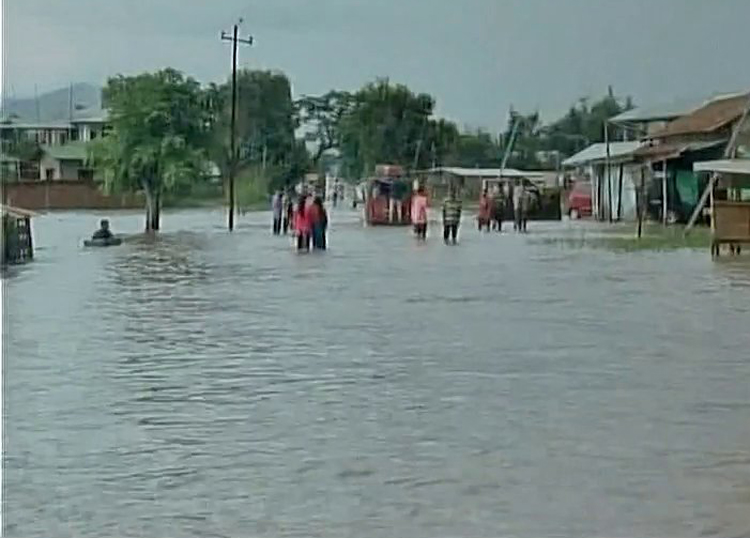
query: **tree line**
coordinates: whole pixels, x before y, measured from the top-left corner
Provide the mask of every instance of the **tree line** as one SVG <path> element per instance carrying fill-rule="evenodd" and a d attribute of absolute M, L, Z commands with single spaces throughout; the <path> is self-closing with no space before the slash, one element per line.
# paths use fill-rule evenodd
<path fill-rule="evenodd" d="M 294 100 L 290 81 L 284 73 L 274 71 L 240 70 L 237 79 L 236 155 L 230 155 L 231 82 L 205 85 L 172 68 L 156 72 L 109 78 L 103 92 L 103 106 L 109 110 L 111 128 L 108 136 L 94 142 L 90 156 L 106 191 L 143 191 L 147 203 L 147 230 L 159 229 L 159 215 L 164 195 L 210 181 L 214 165 L 225 179 L 233 160 L 239 177 L 263 196 L 270 191 L 297 183 L 308 171 L 321 172 L 335 160 L 343 177 L 354 179 L 369 175 L 378 163 L 400 164 L 408 169 L 424 169 L 432 166 L 499 167 L 514 124 L 518 123 L 516 141 L 507 166 L 530 169 L 554 166 L 548 155 L 563 158 L 602 138 L 605 120 L 633 106 L 630 99 L 620 100 L 611 92 L 591 104 L 582 98 L 560 120 L 544 125 L 538 113 L 521 114 L 511 109 L 507 129 L 495 135 L 485 130 L 463 131 L 453 122 L 435 116 L 435 98 L 381 78 L 354 92 L 334 90 L 318 96 L 305 95 Z"/>

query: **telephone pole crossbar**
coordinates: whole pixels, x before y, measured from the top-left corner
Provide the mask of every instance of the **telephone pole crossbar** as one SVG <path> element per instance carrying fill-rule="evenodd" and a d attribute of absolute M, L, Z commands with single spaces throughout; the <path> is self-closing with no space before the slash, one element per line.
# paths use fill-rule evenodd
<path fill-rule="evenodd" d="M 232 42 L 232 86 L 231 109 L 230 138 L 229 182 L 228 203 L 229 207 L 228 226 L 230 233 L 234 228 L 235 190 L 236 158 L 237 158 L 236 143 L 236 135 L 235 131 L 236 121 L 237 81 L 237 54 L 238 44 L 253 45 L 253 40 L 252 36 L 243 39 L 238 36 L 239 31 L 239 27 L 243 20 L 239 19 L 238 23 L 234 25 L 231 35 L 229 33 L 222 31 L 221 36 L 221 41 L 228 41 Z"/>

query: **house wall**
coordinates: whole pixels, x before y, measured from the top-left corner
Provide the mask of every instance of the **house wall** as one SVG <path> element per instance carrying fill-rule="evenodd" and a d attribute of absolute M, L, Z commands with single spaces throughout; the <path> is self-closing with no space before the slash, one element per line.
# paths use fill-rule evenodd
<path fill-rule="evenodd" d="M 83 161 L 64 160 L 60 162 L 60 179 L 68 179 L 75 180 L 79 179 L 79 171 L 83 166 Z"/>
<path fill-rule="evenodd" d="M 52 158 L 48 155 L 45 154 L 40 161 L 39 172 L 39 179 L 44 180 L 48 179 L 57 180 L 61 179 L 60 161 Z M 53 174 L 51 178 L 48 178 L 47 173 L 48 168 L 53 170 Z"/>
<path fill-rule="evenodd" d="M 79 170 L 84 167 L 83 161 L 77 160 L 60 160 L 52 158 L 48 155 L 44 155 L 40 161 L 39 174 L 39 180 L 45 180 L 49 179 L 56 180 L 79 180 Z M 50 178 L 47 177 L 47 169 L 53 169 L 53 176 Z"/>
<path fill-rule="evenodd" d="M 144 200 L 141 194 L 111 195 L 104 195 L 93 181 L 53 180 L 55 181 L 25 181 L 4 184 L 2 191 L 2 199 L 4 204 L 35 210 L 62 209 L 99 209 L 140 208 L 144 207 Z"/>
<path fill-rule="evenodd" d="M 609 214 L 616 220 L 620 191 L 619 193 L 620 164 L 611 164 L 607 175 L 606 165 L 593 165 L 587 168 L 592 180 L 592 208 L 594 216 L 602 215 L 604 219 L 609 219 Z M 636 202 L 636 187 L 640 179 L 640 167 L 636 165 L 623 164 L 622 187 L 621 220 L 633 220 L 637 219 Z"/>

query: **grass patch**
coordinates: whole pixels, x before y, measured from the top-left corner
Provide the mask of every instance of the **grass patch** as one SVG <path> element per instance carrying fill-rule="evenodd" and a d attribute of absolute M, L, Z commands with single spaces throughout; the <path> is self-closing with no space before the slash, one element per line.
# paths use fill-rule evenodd
<path fill-rule="evenodd" d="M 219 207 L 227 204 L 227 199 L 222 182 L 200 182 L 178 191 L 165 194 L 162 199 L 163 207 L 168 208 L 196 208 Z M 235 198 L 237 207 L 246 210 L 266 209 L 269 205 L 269 196 L 268 192 L 269 180 L 257 167 L 243 170 L 238 173 L 235 183 Z"/>
<path fill-rule="evenodd" d="M 689 235 L 685 236 L 683 226 L 665 228 L 659 225 L 651 225 L 645 226 L 641 238 L 636 237 L 634 226 L 617 225 L 592 231 L 588 231 L 578 235 L 550 237 L 541 239 L 540 243 L 572 248 L 595 248 L 621 252 L 650 251 L 671 251 L 683 249 L 709 249 L 711 242 L 711 233 L 709 229 L 703 228 L 693 229 Z"/>

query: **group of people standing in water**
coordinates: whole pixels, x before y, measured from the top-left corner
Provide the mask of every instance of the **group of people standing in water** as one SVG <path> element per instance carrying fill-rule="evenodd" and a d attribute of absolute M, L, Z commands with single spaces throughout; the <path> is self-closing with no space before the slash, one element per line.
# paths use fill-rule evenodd
<path fill-rule="evenodd" d="M 481 194 L 477 219 L 479 231 L 493 229 L 501 233 L 504 217 L 512 213 L 514 221 L 514 230 L 521 232 L 526 232 L 529 213 L 533 203 L 533 195 L 521 182 L 504 190 L 496 186 L 491 194 L 486 188 Z M 462 203 L 458 195 L 456 187 L 452 185 L 447 196 L 442 205 L 443 237 L 446 244 L 456 244 L 458 231 L 460 225 L 462 210 Z M 427 221 L 427 198 L 423 188 L 419 188 L 412 198 L 411 214 L 415 234 L 420 241 L 426 239 Z"/>
<path fill-rule="evenodd" d="M 487 188 L 482 192 L 477 220 L 479 230 L 491 231 L 490 229 L 501 232 L 505 215 L 513 214 L 514 230 L 520 232 L 526 232 L 527 228 L 528 215 L 532 204 L 532 194 L 524 185 L 519 183 L 512 188 L 504 190 L 496 186 L 491 194 Z"/>
<path fill-rule="evenodd" d="M 287 234 L 291 231 L 296 238 L 296 247 L 298 251 L 327 250 L 328 215 L 322 197 L 304 192 L 298 196 L 294 191 L 277 191 L 272 197 L 273 225 L 273 235 Z M 532 202 L 531 193 L 520 183 L 508 192 L 496 187 L 490 194 L 487 188 L 482 192 L 477 219 L 479 230 L 491 230 L 501 231 L 505 214 L 512 212 L 514 219 L 514 230 L 521 232 L 526 231 L 529 210 Z M 443 238 L 446 244 L 456 244 L 462 211 L 462 203 L 455 187 L 452 185 L 442 206 Z M 428 220 L 427 211 L 429 203 L 424 187 L 419 186 L 411 199 L 410 215 L 416 237 L 420 240 L 426 240 Z"/>
<path fill-rule="evenodd" d="M 292 192 L 283 192 L 279 190 L 274 195 L 272 199 L 273 223 L 273 235 L 289 234 L 290 229 L 296 238 L 296 246 L 298 251 L 307 252 L 311 249 L 325 250 L 327 246 L 328 215 L 321 196 L 304 193 L 298 196 L 296 203 Z"/>

